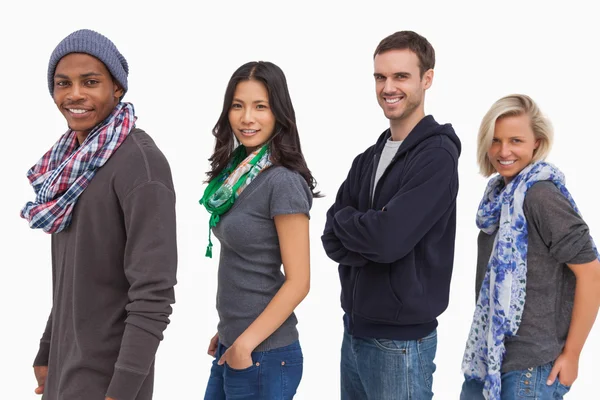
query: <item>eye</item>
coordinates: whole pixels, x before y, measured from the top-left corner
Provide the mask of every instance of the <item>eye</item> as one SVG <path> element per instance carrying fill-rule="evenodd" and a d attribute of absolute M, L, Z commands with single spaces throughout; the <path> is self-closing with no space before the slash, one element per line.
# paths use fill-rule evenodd
<path fill-rule="evenodd" d="M 385 80 L 385 77 L 380 75 L 376 75 L 375 78 L 376 81 L 380 81 Z"/>
<path fill-rule="evenodd" d="M 264 104 L 258 104 L 257 107 L 259 109 L 268 109 L 268 107 Z"/>
<path fill-rule="evenodd" d="M 68 85 L 70 83 L 67 81 L 63 80 L 61 81 L 57 81 L 55 82 L 55 86 L 60 87 L 64 87 Z"/>
<path fill-rule="evenodd" d="M 233 103 L 235 104 L 232 104 L 231 108 L 234 109 L 240 109 L 242 108 L 241 104 L 237 103 Z"/>
<path fill-rule="evenodd" d="M 513 143 L 520 143 L 523 141 L 520 139 L 515 138 L 514 140 L 513 138 Z"/>
<path fill-rule="evenodd" d="M 495 138 L 493 138 L 492 141 L 492 143 L 499 143 L 500 142 L 499 139 Z"/>
<path fill-rule="evenodd" d="M 90 79 L 86 81 L 85 80 L 85 84 L 89 86 L 95 85 L 99 83 L 100 82 L 94 79 Z"/>

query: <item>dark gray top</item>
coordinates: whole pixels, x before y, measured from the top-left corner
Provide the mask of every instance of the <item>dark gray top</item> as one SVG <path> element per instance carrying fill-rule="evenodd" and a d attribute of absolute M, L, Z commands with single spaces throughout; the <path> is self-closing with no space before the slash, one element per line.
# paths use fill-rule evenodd
<path fill-rule="evenodd" d="M 525 305 L 520 326 L 516 336 L 505 340 L 506 352 L 501 372 L 506 372 L 540 366 L 556 359 L 564 347 L 570 323 L 573 306 L 576 280 L 573 273 L 566 264 L 581 264 L 593 261 L 596 257 L 592 246 L 588 227 L 555 185 L 551 182 L 543 181 L 535 184 L 528 190 L 524 203 L 524 213 L 528 226 L 527 282 Z M 495 236 L 480 232 L 478 239 L 478 255 L 476 285 L 476 296 L 478 295 L 487 267 L 493 246 Z"/>
<path fill-rule="evenodd" d="M 281 270 L 282 262 L 277 232 L 273 218 L 277 215 L 302 213 L 308 215 L 312 204 L 312 194 L 305 180 L 297 173 L 280 166 L 274 166 L 259 174 L 242 192 L 229 212 L 222 216 L 219 223 L 213 230 L 221 245 L 218 276 L 217 309 L 220 320 L 218 325 L 219 341 L 226 346 L 231 346 L 234 342 L 263 311 L 286 280 Z M 298 339 L 298 333 L 296 329 L 297 319 L 293 313 L 273 334 L 257 347 L 254 351 L 265 351 L 289 345 Z"/>
<path fill-rule="evenodd" d="M 47 365 L 49 369 L 43 400 L 103 400 L 107 396 L 120 400 L 151 400 L 153 388 L 153 367 L 155 354 L 172 310 L 177 260 L 175 214 L 175 196 L 168 162 L 150 137 L 141 129 L 134 129 L 92 180 L 75 205 L 71 226 L 52 236 L 53 305 L 34 365 Z"/>

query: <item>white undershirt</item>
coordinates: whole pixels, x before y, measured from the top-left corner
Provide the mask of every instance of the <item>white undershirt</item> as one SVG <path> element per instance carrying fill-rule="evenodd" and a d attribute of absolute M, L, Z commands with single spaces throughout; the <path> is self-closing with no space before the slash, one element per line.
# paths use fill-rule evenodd
<path fill-rule="evenodd" d="M 374 198 L 375 189 L 376 189 L 378 182 L 388 166 L 389 166 L 392 160 L 396 154 L 399 148 L 403 141 L 392 141 L 391 138 L 386 141 L 385 146 L 381 155 L 379 161 L 376 172 L 373 188 L 372 199 Z"/>

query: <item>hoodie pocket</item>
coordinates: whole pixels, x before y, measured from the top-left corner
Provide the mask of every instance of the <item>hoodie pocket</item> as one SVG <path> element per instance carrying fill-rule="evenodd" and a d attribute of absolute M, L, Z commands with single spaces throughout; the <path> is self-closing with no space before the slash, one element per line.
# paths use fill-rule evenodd
<path fill-rule="evenodd" d="M 361 268 L 359 275 L 357 276 L 356 289 L 354 295 L 354 312 L 359 316 L 369 320 L 390 323 L 398 323 L 398 316 L 402 309 L 402 301 L 393 290 L 390 264 L 380 265 L 375 266 L 371 265 Z"/>
<path fill-rule="evenodd" d="M 357 278 L 360 268 L 353 267 L 341 265 L 338 268 L 341 285 L 341 297 L 340 297 L 342 308 L 346 313 L 351 313 L 353 309 L 353 300 Z"/>

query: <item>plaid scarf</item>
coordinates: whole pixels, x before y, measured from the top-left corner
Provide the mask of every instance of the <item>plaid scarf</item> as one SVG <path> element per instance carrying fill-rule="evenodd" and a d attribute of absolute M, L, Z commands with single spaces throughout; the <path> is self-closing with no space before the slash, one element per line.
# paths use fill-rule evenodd
<path fill-rule="evenodd" d="M 99 168 L 103 166 L 122 143 L 133 128 L 136 120 L 133 104 L 129 103 L 119 103 L 108 117 L 91 131 L 82 144 L 78 146 L 76 133 L 69 129 L 42 158 L 28 171 L 27 176 L 36 194 L 35 201 L 27 203 L 21 211 L 21 217 L 28 220 L 31 229 L 41 228 L 48 233 L 57 233 L 68 227 L 71 221 L 73 209 L 79 197 L 89 184 Z"/>
<path fill-rule="evenodd" d="M 495 176 L 489 182 L 477 213 L 477 226 L 488 234 L 497 233 L 485 276 L 479 294 L 471 328 L 464 355 L 462 369 L 467 379 L 473 379 L 484 383 L 484 397 L 488 400 L 501 400 L 501 370 L 505 349 L 504 342 L 506 337 L 515 336 L 518 332 L 525 303 L 527 271 L 528 225 L 523 210 L 523 206 L 527 190 L 538 181 L 549 181 L 555 184 L 577 213 L 578 209 L 566 187 L 563 173 L 550 163 L 538 162 L 525 167 L 508 185 L 504 185 L 503 176 Z M 592 240 L 593 249 L 599 254 Z"/>
<path fill-rule="evenodd" d="M 211 215 L 209 222 L 209 242 L 205 256 L 212 258 L 212 252 L 211 229 L 216 226 L 219 221 L 221 216 L 230 210 L 234 203 L 241 193 L 256 177 L 260 173 L 268 168 L 272 165 L 267 143 L 247 156 L 245 146 L 240 145 L 234 152 L 231 160 L 225 169 L 214 179 L 210 182 L 199 202 L 204 206 Z"/>

